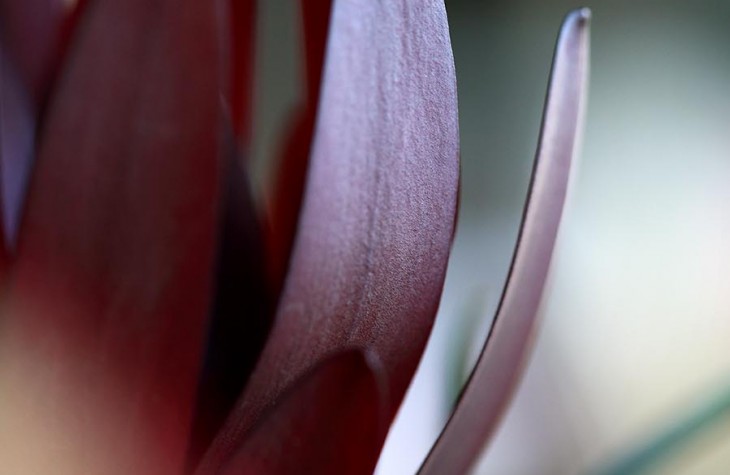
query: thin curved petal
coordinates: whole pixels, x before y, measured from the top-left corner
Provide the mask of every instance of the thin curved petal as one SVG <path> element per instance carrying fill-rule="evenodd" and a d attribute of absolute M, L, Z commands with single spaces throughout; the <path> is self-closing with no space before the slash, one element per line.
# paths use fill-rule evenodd
<path fill-rule="evenodd" d="M 290 259 L 301 208 L 309 160 L 312 150 L 312 142 L 319 101 L 331 9 L 333 0 L 300 0 L 300 7 L 302 16 L 306 77 L 306 94 L 302 109 L 298 111 L 281 157 L 272 198 L 267 242 L 268 246 L 268 266 L 271 284 L 277 296 L 281 290 Z"/>
<path fill-rule="evenodd" d="M 421 475 L 433 475 L 447 473 L 466 473 L 494 432 L 518 382 L 529 351 L 539 303 L 547 275 L 564 203 L 572 160 L 580 133 L 589 62 L 589 11 L 583 8 L 568 15 L 563 25 L 557 44 L 533 176 L 518 243 L 508 279 L 493 327 L 470 379 L 446 427 L 420 471 Z"/>
<path fill-rule="evenodd" d="M 9 435 L 5 424 L 0 433 L 0 459 L 20 464 L 12 473 L 42 473 L 46 462 L 57 473 L 180 474 L 184 465 L 206 321 L 210 309 L 220 195 L 220 103 L 217 20 L 214 2 L 191 0 L 96 0 L 82 19 L 65 70 L 49 108 L 20 235 L 9 309 L 3 316 L 0 349 L 0 402 L 23 430 Z"/>
<path fill-rule="evenodd" d="M 302 215 L 287 279 L 272 332 L 242 400 L 209 453 L 200 472 L 212 474 L 265 409 L 276 402 L 284 388 L 331 353 L 350 347 L 369 348 L 382 362 L 389 392 L 388 410 L 391 417 L 395 414 L 424 348 L 440 298 L 453 231 L 457 199 L 458 169 L 458 132 L 454 67 L 443 0 L 377 2 L 357 0 L 335 2 L 333 9 L 322 93 Z"/>
<path fill-rule="evenodd" d="M 223 475 L 286 475 L 307 474 L 330 475 L 370 475 L 373 471 L 386 425 L 382 404 L 385 391 L 374 370 L 360 352 L 353 351 L 337 355 L 325 361 L 293 385 L 283 396 L 281 402 L 265 415 L 219 473 Z"/>

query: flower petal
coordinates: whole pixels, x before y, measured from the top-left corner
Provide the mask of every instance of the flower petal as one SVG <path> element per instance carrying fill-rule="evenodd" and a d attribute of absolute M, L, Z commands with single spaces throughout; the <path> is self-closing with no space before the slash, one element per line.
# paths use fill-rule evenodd
<path fill-rule="evenodd" d="M 5 50 L 0 48 L 0 160 L 2 215 L 0 238 L 0 251 L 3 257 L 0 273 L 5 274 L 10 256 L 14 247 L 21 210 L 24 202 L 27 182 L 34 155 L 35 129 L 35 112 L 32 100 Z"/>
<path fill-rule="evenodd" d="M 332 0 L 300 0 L 300 8 L 302 13 L 306 76 L 306 95 L 302 109 L 298 111 L 294 124 L 285 144 L 278 170 L 271 205 L 269 234 L 266 241 L 268 246 L 267 258 L 271 284 L 276 295 L 281 291 L 290 259 L 301 208 L 319 101 Z"/>
<path fill-rule="evenodd" d="M 230 419 L 203 463 L 201 473 L 213 473 L 264 411 L 278 400 L 282 390 L 328 355 L 349 347 L 369 348 L 382 362 L 389 392 L 388 407 L 393 417 L 416 367 L 430 331 L 440 298 L 454 228 L 458 179 L 458 136 L 455 79 L 445 8 L 442 0 L 373 2 L 369 0 L 337 1 L 333 8 L 322 94 L 304 204 L 289 272 L 271 336 L 237 410 Z"/>
<path fill-rule="evenodd" d="M 17 65 L 24 84 L 28 87 L 35 101 L 40 102 L 45 95 L 48 87 L 59 46 L 58 37 L 60 33 L 66 13 L 63 0 L 0 0 L 0 26 L 5 44 L 13 61 Z"/>
<path fill-rule="evenodd" d="M 25 441 L 34 448 L 32 464 L 55 460 L 60 474 L 67 459 L 73 473 L 181 473 L 187 445 L 206 322 L 211 303 L 220 193 L 220 105 L 218 37 L 214 2 L 191 0 L 96 0 L 84 15 L 58 89 L 49 108 L 20 236 L 10 309 L 3 321 L 0 362 L 3 388 L 14 388 L 1 396 L 21 406 L 17 416 L 43 422 L 43 434 L 62 434 L 62 440 Z"/>
<path fill-rule="evenodd" d="M 557 45 L 533 176 L 517 247 L 495 321 L 476 366 L 445 429 L 420 471 L 424 475 L 467 472 L 495 430 L 517 384 L 528 355 L 538 307 L 546 278 L 564 204 L 572 158 L 576 151 L 582 120 L 582 112 L 587 85 L 589 53 L 589 10 L 583 8 L 568 15 L 562 28 Z"/>
<path fill-rule="evenodd" d="M 234 130 L 239 142 L 247 147 L 250 141 L 252 109 L 254 51 L 255 47 L 255 16 L 256 5 L 254 0 L 229 0 L 227 4 L 229 13 L 230 25 L 231 70 L 230 111 Z"/>
<path fill-rule="evenodd" d="M 353 351 L 336 355 L 323 362 L 294 384 L 283 396 L 281 402 L 265 415 L 219 473 L 223 475 L 257 475 L 332 474 L 367 475 L 373 472 L 380 446 L 380 441 L 387 427 L 382 406 L 384 389 L 372 367 L 360 352 Z"/>

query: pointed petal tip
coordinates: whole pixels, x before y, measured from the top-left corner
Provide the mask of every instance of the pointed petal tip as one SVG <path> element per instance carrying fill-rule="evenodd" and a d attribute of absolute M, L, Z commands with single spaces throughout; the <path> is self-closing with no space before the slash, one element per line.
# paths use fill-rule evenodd
<path fill-rule="evenodd" d="M 571 11 L 566 15 L 564 22 L 564 27 L 569 27 L 574 24 L 577 28 L 588 28 L 590 25 L 592 17 L 592 12 L 590 8 L 586 7 L 582 7 Z"/>
<path fill-rule="evenodd" d="M 592 13 L 591 9 L 587 7 L 584 7 L 580 9 L 579 8 L 578 13 L 579 17 L 582 24 L 589 24 L 592 17 Z"/>

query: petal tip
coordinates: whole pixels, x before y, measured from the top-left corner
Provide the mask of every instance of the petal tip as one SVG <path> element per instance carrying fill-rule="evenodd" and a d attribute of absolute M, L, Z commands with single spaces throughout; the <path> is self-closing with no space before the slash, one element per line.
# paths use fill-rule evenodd
<path fill-rule="evenodd" d="M 590 8 L 586 7 L 585 7 L 578 10 L 577 11 L 581 24 L 585 25 L 589 24 L 592 16 L 592 12 Z"/>

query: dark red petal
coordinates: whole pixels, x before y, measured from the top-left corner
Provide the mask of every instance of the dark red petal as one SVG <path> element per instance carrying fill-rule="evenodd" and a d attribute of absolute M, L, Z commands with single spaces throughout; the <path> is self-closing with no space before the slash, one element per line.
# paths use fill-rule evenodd
<path fill-rule="evenodd" d="M 276 402 L 284 388 L 331 353 L 353 346 L 368 348 L 383 362 L 389 393 L 388 409 L 395 413 L 415 369 L 432 326 L 440 296 L 452 237 L 457 198 L 458 168 L 458 133 L 454 68 L 444 4 L 441 0 L 376 2 L 361 0 L 336 3 L 333 9 L 322 95 L 304 205 L 292 260 L 272 333 L 239 407 L 208 454 L 203 473 L 213 472 L 265 409 Z"/>
<path fill-rule="evenodd" d="M 252 112 L 253 106 L 252 100 L 253 86 L 253 72 L 255 45 L 255 17 L 256 5 L 254 0 L 229 0 L 229 13 L 231 35 L 230 39 L 231 57 L 231 81 L 230 104 L 233 127 L 239 143 L 248 145 L 250 141 Z"/>
<path fill-rule="evenodd" d="M 83 17 L 65 71 L 49 109 L 19 240 L 16 272 L 9 311 L 4 315 L 0 351 L 0 387 L 14 390 L 3 395 L 18 405 L 17 417 L 43 422 L 42 438 L 26 441 L 33 449 L 32 467 L 55 459 L 61 473 L 180 474 L 187 446 L 207 315 L 210 310 L 220 194 L 220 103 L 217 20 L 214 2 L 191 0 L 95 0 Z M 67 460 L 77 471 L 62 471 Z"/>
<path fill-rule="evenodd" d="M 589 10 L 584 9 L 570 13 L 566 19 L 558 39 L 533 176 L 517 247 L 494 325 L 470 379 L 445 429 L 420 471 L 424 475 L 467 472 L 495 430 L 517 384 L 529 351 L 538 307 L 546 278 L 563 208 L 572 160 L 580 132 L 589 61 Z"/>
<path fill-rule="evenodd" d="M 277 296 L 283 285 L 297 228 L 302 202 L 320 93 L 332 0 L 300 0 L 300 7 L 302 16 L 306 77 L 306 93 L 303 107 L 298 111 L 281 157 L 271 202 L 270 223 L 266 242 L 268 247 L 267 255 L 271 286 Z"/>
<path fill-rule="evenodd" d="M 284 475 L 307 474 L 330 475 L 367 475 L 373 473 L 382 438 L 386 429 L 383 385 L 360 352 L 347 352 L 328 359 L 299 380 L 284 395 L 281 402 L 265 415 L 219 473 L 223 475 Z"/>

